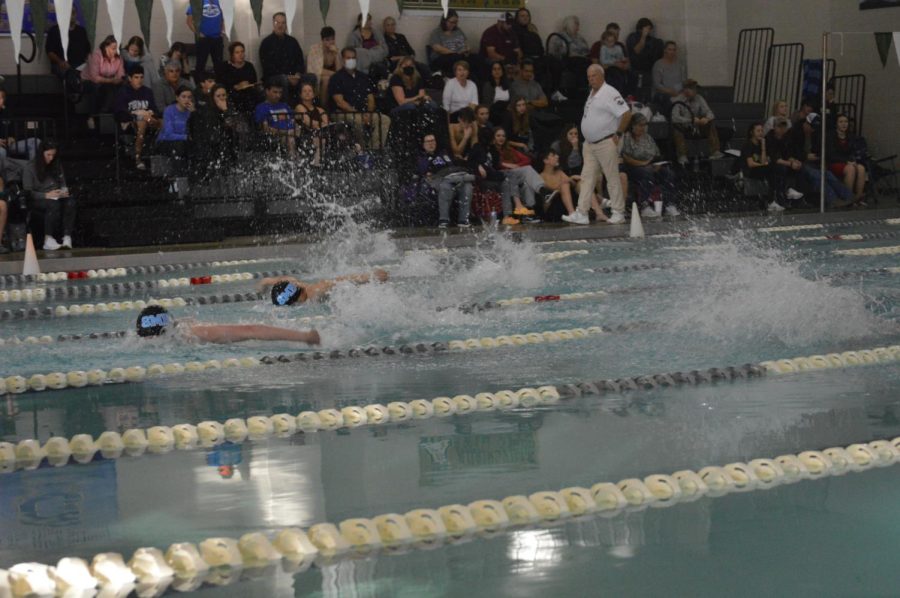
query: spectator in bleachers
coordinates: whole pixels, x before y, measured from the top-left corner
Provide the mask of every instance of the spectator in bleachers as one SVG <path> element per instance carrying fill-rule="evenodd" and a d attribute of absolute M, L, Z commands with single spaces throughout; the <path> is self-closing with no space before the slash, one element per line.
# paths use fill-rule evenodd
<path fill-rule="evenodd" d="M 625 172 L 632 183 L 637 185 L 637 200 L 641 209 L 641 216 L 645 218 L 657 218 L 661 216 L 654 209 L 652 195 L 654 188 L 658 186 L 666 214 L 674 217 L 680 214 L 675 202 L 676 196 L 675 177 L 673 171 L 664 164 L 655 164 L 661 160 L 661 153 L 652 136 L 647 133 L 648 122 L 644 114 L 636 113 L 632 118 L 628 132 L 624 136 L 621 152 Z"/>
<path fill-rule="evenodd" d="M 189 2 L 186 11 L 186 22 L 188 27 L 195 36 L 196 61 L 194 66 L 195 74 L 202 73 L 206 70 L 207 59 L 211 58 L 214 70 L 222 62 L 224 47 L 223 34 L 228 33 L 224 31 L 224 18 L 218 0 L 202 0 L 202 14 L 196 27 L 193 16 L 191 3 Z"/>
<path fill-rule="evenodd" d="M 672 98 L 671 120 L 673 132 L 673 138 L 679 163 L 683 165 L 688 163 L 686 137 L 697 138 L 704 138 L 708 139 L 710 158 L 715 159 L 721 158 L 719 137 L 714 123 L 715 117 L 704 98 L 697 93 L 698 83 L 694 80 L 688 79 L 684 84 L 680 94 Z"/>
<path fill-rule="evenodd" d="M 828 133 L 826 139 L 826 159 L 828 163 L 828 169 L 837 177 L 842 180 L 847 188 L 853 192 L 855 204 L 862 204 L 865 196 L 865 187 L 867 179 L 867 171 L 862 161 L 865 145 L 863 140 L 849 132 L 849 117 L 844 114 L 836 114 L 836 128 Z"/>
<path fill-rule="evenodd" d="M 564 125 L 559 139 L 555 140 L 551 145 L 551 149 L 560 157 L 560 165 L 564 172 L 569 176 L 580 180 L 580 175 L 583 165 L 583 161 L 580 136 L 577 125 L 570 123 Z"/>
<path fill-rule="evenodd" d="M 482 103 L 475 107 L 475 121 L 477 128 L 478 126 L 479 133 L 483 130 L 492 131 L 493 127 L 490 117 L 490 108 Z"/>
<path fill-rule="evenodd" d="M 631 91 L 630 78 L 630 63 L 621 44 L 617 42 L 616 34 L 612 31 L 608 30 L 602 34 L 601 39 L 591 50 L 591 58 L 593 63 L 602 65 L 606 72 L 607 81 L 624 95 L 628 95 Z M 596 57 L 594 51 L 598 43 L 600 47 L 596 49 Z"/>
<path fill-rule="evenodd" d="M 159 111 L 155 103 L 152 91 L 144 85 L 145 72 L 143 67 L 139 64 L 132 67 L 127 79 L 127 83 L 117 94 L 114 105 L 114 116 L 123 132 L 134 132 L 135 138 L 134 147 L 136 168 L 145 171 L 146 167 L 142 160 L 142 152 L 148 129 L 158 129 L 161 123 L 159 119 Z"/>
<path fill-rule="evenodd" d="M 561 30 L 549 40 L 548 53 L 560 59 L 582 59 L 586 64 L 589 60 L 590 48 L 586 40 L 580 33 L 580 21 L 577 16 L 571 15 L 566 17 L 563 21 Z"/>
<path fill-rule="evenodd" d="M 211 101 L 206 107 L 197 109 L 188 120 L 190 151 L 193 163 L 201 176 L 207 177 L 216 172 L 220 172 L 234 161 L 236 143 L 235 139 L 236 129 L 236 120 L 228 102 L 228 90 L 222 84 L 216 84 L 210 92 Z"/>
<path fill-rule="evenodd" d="M 279 78 L 275 78 L 265 83 L 265 100 L 256 106 L 254 113 L 254 121 L 261 128 L 263 132 L 275 138 L 293 155 L 295 148 L 294 115 L 289 105 L 283 101 L 283 88 Z"/>
<path fill-rule="evenodd" d="M 465 61 L 472 66 L 476 74 L 480 69 L 482 63 L 480 55 L 472 53 L 465 35 L 459 27 L 459 16 L 455 10 L 450 9 L 445 17 L 441 18 L 439 27 L 432 32 L 427 43 L 431 53 L 430 64 L 432 70 L 442 72 L 447 77 L 452 77 L 455 73 L 455 65 L 461 61 Z"/>
<path fill-rule="evenodd" d="M 506 131 L 503 127 L 496 127 L 492 133 L 492 142 L 489 151 L 494 169 L 502 172 L 505 177 L 506 190 L 503 194 L 503 215 L 519 218 L 528 223 L 540 222 L 533 209 L 536 203 L 535 194 L 543 185 L 543 181 L 531 166 L 531 161 L 529 157 L 518 151 L 509 144 Z M 514 222 L 508 222 L 504 217 L 504 224 L 518 224 L 518 220 Z"/>
<path fill-rule="evenodd" d="M 422 141 L 422 151 L 417 162 L 417 173 L 437 192 L 439 213 L 438 228 L 448 228 L 450 224 L 450 209 L 452 201 L 456 199 L 458 206 L 457 222 L 459 227 L 466 228 L 470 227 L 469 218 L 473 189 L 474 176 L 463 167 L 456 166 L 451 157 L 446 151 L 438 149 L 437 140 L 435 134 L 426 134 Z"/>
<path fill-rule="evenodd" d="M 10 249 L 3 244 L 3 237 L 8 217 L 8 193 L 5 186 L 5 180 L 0 177 L 0 255 L 9 253 Z"/>
<path fill-rule="evenodd" d="M 322 140 L 320 134 L 323 128 L 329 126 L 329 117 L 326 111 L 316 104 L 317 93 L 314 84 L 309 81 L 301 82 L 300 96 L 300 102 L 295 108 L 295 120 L 298 127 L 298 135 L 312 140 L 314 151 L 312 158 L 313 164 L 319 165 L 321 157 L 321 146 Z M 306 149 L 306 144 L 302 144 L 301 149 Z"/>
<path fill-rule="evenodd" d="M 302 75 L 306 72 L 303 51 L 297 39 L 287 33 L 287 18 L 285 12 L 276 12 L 273 16 L 272 33 L 265 37 L 259 45 L 259 55 L 262 68 L 262 81 L 268 81 L 273 78 L 278 77 L 288 99 L 296 99 L 299 94 L 299 86 Z M 238 109 L 243 109 L 238 104 L 244 101 L 235 96 L 231 96 L 233 101 Z"/>
<path fill-rule="evenodd" d="M 454 66 L 454 78 L 447 81 L 444 87 L 442 97 L 442 105 L 450 116 L 452 122 L 456 120 L 455 116 L 458 111 L 466 107 L 474 109 L 478 104 L 478 94 L 476 84 L 469 80 L 470 68 L 466 61 L 460 60 Z"/>
<path fill-rule="evenodd" d="M 185 87 L 193 91 L 195 85 L 188 79 L 182 76 L 181 63 L 176 60 L 173 60 L 167 63 L 163 71 L 163 76 L 153 87 L 154 100 L 159 110 L 163 110 L 170 105 L 175 103 L 177 98 L 178 88 Z"/>
<path fill-rule="evenodd" d="M 543 41 L 537 28 L 532 22 L 531 14 L 528 8 L 523 7 L 518 9 L 513 27 L 513 31 L 517 38 L 524 59 L 538 60 L 544 56 L 544 48 Z"/>
<path fill-rule="evenodd" d="M 329 83 L 329 95 L 337 112 L 336 119 L 352 123 L 359 133 L 371 133 L 375 135 L 375 147 L 383 147 L 390 127 L 390 118 L 377 112 L 374 93 L 374 86 L 371 79 L 357 70 L 356 51 L 353 47 L 346 47 L 341 51 L 344 68 L 333 75 Z"/>
<path fill-rule="evenodd" d="M 790 127 L 790 120 L 783 116 L 779 116 L 775 118 L 772 130 L 765 134 L 765 139 L 768 155 L 777 175 L 781 179 L 779 186 L 786 189 L 785 197 L 789 200 L 798 200 L 803 197 L 803 193 L 799 191 L 803 165 L 802 161 L 794 156 L 791 148 L 789 131 Z"/>
<path fill-rule="evenodd" d="M 502 122 L 502 118 L 505 114 L 510 100 L 510 84 L 503 64 L 499 62 L 494 62 L 490 64 L 489 76 L 482 86 L 481 95 L 481 101 L 490 106 L 490 117 L 496 122 Z"/>
<path fill-rule="evenodd" d="M 399 60 L 389 81 L 392 96 L 397 105 L 395 110 L 412 110 L 420 108 L 435 110 L 437 107 L 425 91 L 424 83 L 417 69 L 415 60 L 409 55 Z"/>
<path fill-rule="evenodd" d="M 470 108 L 466 107 L 459 111 L 458 122 L 450 124 L 449 129 L 449 135 L 451 150 L 455 159 L 460 160 L 464 160 L 468 159 L 468 154 L 471 149 L 478 141 L 478 127 L 475 121 L 475 112 Z"/>
<path fill-rule="evenodd" d="M 61 39 L 61 33 L 58 24 L 54 24 L 47 32 L 46 37 L 45 50 L 51 63 L 51 71 L 61 78 L 75 77 L 76 84 L 80 77 L 79 71 L 86 63 L 91 52 L 91 45 L 85 28 L 78 24 L 76 10 L 73 5 L 69 25 L 67 50 L 64 52 Z"/>
<path fill-rule="evenodd" d="M 485 61 L 492 61 L 499 62 L 505 65 L 518 65 L 522 58 L 522 51 L 519 45 L 518 38 L 513 30 L 512 26 L 515 19 L 512 13 L 507 12 L 500 15 L 497 22 L 483 32 L 480 43 L 480 54 Z"/>
<path fill-rule="evenodd" d="M 123 47 L 122 57 L 124 61 L 125 71 L 127 76 L 135 66 L 140 65 L 144 70 L 144 84 L 151 87 L 159 77 L 156 61 L 146 47 L 143 39 L 139 36 L 132 36 Z"/>
<path fill-rule="evenodd" d="M 791 122 L 789 119 L 789 109 L 787 101 L 783 100 L 777 100 L 772 107 L 771 115 L 767 119 L 764 125 L 764 132 L 767 136 L 774 128 L 776 120 L 782 119 L 787 123 L 787 127 L 789 130 L 791 126 Z"/>
<path fill-rule="evenodd" d="M 421 78 L 426 82 L 430 82 L 433 76 L 427 64 L 415 60 L 415 52 L 405 36 L 397 31 L 397 25 L 396 20 L 392 17 L 388 16 L 383 21 L 383 35 L 391 71 L 395 71 L 400 60 L 408 56 L 414 58 L 414 64 Z"/>
<path fill-rule="evenodd" d="M 363 15 L 359 13 L 355 27 L 348 34 L 346 46 L 356 49 L 357 71 L 370 76 L 375 82 L 387 78 L 388 71 L 385 65 L 388 55 L 387 47 L 381 34 L 374 27 L 371 13 L 367 15 L 363 24 Z"/>
<path fill-rule="evenodd" d="M 791 116 L 792 132 L 794 126 L 800 125 L 807 120 L 809 115 L 815 112 L 815 100 L 812 98 L 803 98 L 797 111 L 794 112 Z"/>
<path fill-rule="evenodd" d="M 541 109 L 546 108 L 550 104 L 541 86 L 535 79 L 535 65 L 532 60 L 527 59 L 523 61 L 519 78 L 515 79 L 510 85 L 510 92 L 513 97 L 519 97 L 525 99 L 528 110 Z"/>
<path fill-rule="evenodd" d="M 543 166 L 540 173 L 544 186 L 551 192 L 544 197 L 543 216 L 543 221 L 559 221 L 563 213 L 570 215 L 575 211 L 572 195 L 574 183 L 560 167 L 560 158 L 556 150 L 550 149 L 543 154 L 542 161 Z M 597 212 L 600 213 L 599 206 Z"/>
<path fill-rule="evenodd" d="M 211 92 L 213 88 L 217 83 L 215 74 L 209 70 L 204 72 L 197 74 L 196 79 L 198 84 L 195 90 L 195 95 L 194 99 L 196 108 L 204 108 L 212 102 Z"/>
<path fill-rule="evenodd" d="M 609 22 L 604 29 L 604 33 L 608 32 L 613 34 L 614 42 L 622 51 L 627 61 L 628 57 L 628 51 L 624 44 L 620 40 L 620 26 L 614 22 Z M 598 64 L 600 63 L 600 53 L 604 44 L 601 34 L 601 39 L 596 42 L 591 46 L 590 53 L 590 57 L 593 63 Z M 629 68 L 630 66 L 630 59 L 629 61 Z"/>
<path fill-rule="evenodd" d="M 175 41 L 171 46 L 170 49 L 161 56 L 160 63 L 158 71 L 160 78 L 164 78 L 164 72 L 167 65 L 172 62 L 177 63 L 183 76 L 187 79 L 190 72 L 190 66 L 188 58 L 188 53 L 187 46 L 182 42 Z"/>
<path fill-rule="evenodd" d="M 332 76 L 343 69 L 343 60 L 335 42 L 335 30 L 327 25 L 320 30 L 320 42 L 313 45 L 310 49 L 307 66 L 309 74 L 314 76 L 318 79 L 320 104 L 324 106 L 329 106 L 329 83 Z"/>
<path fill-rule="evenodd" d="M 219 65 L 217 73 L 217 82 L 223 85 L 228 90 L 230 102 L 233 109 L 239 113 L 250 114 L 254 110 L 259 98 L 257 73 L 253 64 L 245 59 L 245 46 L 241 41 L 230 42 L 228 49 L 229 59 Z M 290 85 L 291 78 L 283 75 L 282 85 Z"/>
<path fill-rule="evenodd" d="M 180 160 L 185 159 L 187 154 L 188 124 L 191 115 L 195 109 L 193 93 L 192 89 L 186 86 L 180 86 L 176 93 L 176 102 L 166 107 L 163 113 L 163 120 L 160 132 L 157 136 L 156 146 L 160 154 L 168 155 Z"/>
<path fill-rule="evenodd" d="M 789 146 L 793 156 L 803 162 L 802 174 L 804 181 L 812 191 L 819 194 L 822 175 L 820 168 L 820 159 L 821 137 L 820 133 L 821 119 L 817 113 L 811 111 L 803 121 L 795 122 L 790 132 Z M 853 192 L 844 185 L 827 167 L 824 173 L 826 205 L 833 207 L 845 207 L 853 202 Z"/>
<path fill-rule="evenodd" d="M 525 98 L 513 96 L 515 97 L 510 103 L 504 120 L 503 127 L 507 132 L 508 141 L 509 145 L 530 157 L 534 151 L 534 137 L 531 125 L 528 107 Z"/>
<path fill-rule="evenodd" d="M 31 194 L 33 207 L 44 212 L 44 237 L 43 250 L 54 251 L 63 248 L 72 248 L 72 237 L 74 233 L 76 210 L 76 199 L 69 192 L 61 163 L 58 156 L 58 144 L 49 140 L 43 140 L 39 146 L 37 155 L 25 166 L 23 174 L 23 188 Z M 62 243 L 57 242 L 55 236 L 61 224 L 63 236 Z"/>
<path fill-rule="evenodd" d="M 85 93 L 91 96 L 92 100 L 91 105 L 92 114 L 105 113 L 110 112 L 115 95 L 124 83 L 124 63 L 118 52 L 118 45 L 114 36 L 110 35 L 106 37 L 88 59 L 86 68 L 81 73 Z M 88 125 L 89 129 L 94 129 L 93 116 L 88 118 Z"/>
<path fill-rule="evenodd" d="M 664 109 L 681 93 L 683 84 L 688 79 L 685 65 L 679 58 L 677 52 L 677 44 L 673 41 L 667 41 L 664 48 L 663 57 L 656 61 L 652 68 L 652 76 L 654 100 Z"/>
<path fill-rule="evenodd" d="M 626 39 L 626 46 L 632 69 L 638 72 L 649 74 L 657 60 L 663 57 L 664 49 L 662 40 L 653 36 L 654 26 L 650 19 L 644 17 L 638 20 L 634 31 Z"/>
<path fill-rule="evenodd" d="M 16 158 L 32 160 L 35 157 L 40 140 L 33 136 L 25 139 L 17 139 L 15 129 L 12 121 L 7 118 L 6 107 L 7 92 L 3 89 L 0 89 L 0 159 L 12 158 Z M 5 176 L 1 168 L 0 170 L 0 176 Z"/>
<path fill-rule="evenodd" d="M 746 142 L 741 151 L 741 167 L 742 173 L 745 178 L 765 181 L 768 185 L 769 190 L 772 194 L 772 200 L 766 208 L 771 212 L 780 212 L 785 210 L 785 202 L 783 198 L 783 189 L 779 188 L 779 180 L 776 174 L 766 148 L 766 142 L 762 123 L 752 123 L 748 129 Z"/>

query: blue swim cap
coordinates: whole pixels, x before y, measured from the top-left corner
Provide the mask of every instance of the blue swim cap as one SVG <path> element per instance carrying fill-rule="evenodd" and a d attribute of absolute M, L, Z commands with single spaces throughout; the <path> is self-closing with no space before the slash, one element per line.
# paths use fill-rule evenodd
<path fill-rule="evenodd" d="M 286 281 L 281 281 L 273 286 L 271 293 L 272 303 L 277 306 L 284 306 L 291 305 L 299 301 L 303 288 L 293 283 Z"/>
<path fill-rule="evenodd" d="M 157 336 L 163 334 L 168 326 L 174 323 L 174 319 L 172 318 L 164 307 L 157 305 L 152 305 L 143 309 L 138 316 L 136 324 L 137 334 L 142 337 Z"/>

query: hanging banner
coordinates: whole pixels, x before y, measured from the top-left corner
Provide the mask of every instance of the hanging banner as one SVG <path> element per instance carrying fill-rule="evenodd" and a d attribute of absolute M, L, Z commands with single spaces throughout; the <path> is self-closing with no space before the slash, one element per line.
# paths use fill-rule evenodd
<path fill-rule="evenodd" d="M 893 36 L 891 32 L 875 32 L 874 35 L 879 56 L 883 66 L 885 68 Z"/>
<path fill-rule="evenodd" d="M 362 16 L 361 22 L 361 26 L 365 25 L 369 11 L 370 0 L 359 0 L 360 12 Z"/>
<path fill-rule="evenodd" d="M 323 21 L 323 24 L 327 25 L 327 18 L 330 8 L 330 0 L 319 0 L 319 6 Z"/>
<path fill-rule="evenodd" d="M 167 30 L 166 31 L 168 47 L 171 48 L 172 44 L 173 22 L 173 0 L 161 0 L 163 10 L 165 17 Z"/>
<path fill-rule="evenodd" d="M 112 32 L 120 46 L 124 43 L 123 37 L 124 8 L 124 0 L 106 0 L 107 11 L 109 16 Z"/>
<path fill-rule="evenodd" d="M 896 54 L 898 59 L 898 63 L 900 63 L 900 32 L 893 32 L 893 41 Z"/>
<path fill-rule="evenodd" d="M 284 0 L 284 7 L 286 16 L 287 24 L 287 28 L 288 34 L 292 34 L 292 27 L 293 21 L 295 17 L 296 11 L 296 0 Z"/>
<path fill-rule="evenodd" d="M 69 31 L 72 9 L 73 0 L 57 0 L 54 2 L 55 6 L 57 23 L 59 26 L 61 42 L 64 54 L 64 58 L 68 59 L 67 54 L 69 39 Z"/>
<path fill-rule="evenodd" d="M 441 5 L 443 12 L 444 18 L 447 18 L 448 13 L 449 9 L 449 0 L 441 0 Z"/>
<path fill-rule="evenodd" d="M 22 27 L 24 16 L 24 0 L 5 0 L 6 8 L 11 38 L 13 43 L 15 62 L 18 64 L 20 60 Z"/>
<path fill-rule="evenodd" d="M 92 48 L 95 43 L 96 26 L 97 18 L 98 0 L 80 0 L 81 17 L 91 46 Z M 122 41 L 118 38 L 117 36 L 117 41 Z"/>
<path fill-rule="evenodd" d="M 230 38 L 232 37 L 232 31 L 234 19 L 234 0 L 219 0 L 219 3 L 223 18 L 226 35 Z"/>
<path fill-rule="evenodd" d="M 263 0 L 250 0 L 250 4 L 254 19 L 257 25 L 257 33 L 259 34 L 261 28 L 262 18 L 262 12 Z"/>
<path fill-rule="evenodd" d="M 32 24 L 36 39 L 37 51 L 37 55 L 40 56 L 44 50 L 45 38 L 45 34 L 47 26 L 49 8 L 48 5 L 48 0 L 30 0 L 29 5 L 30 5 Z"/>
<path fill-rule="evenodd" d="M 403 13 L 404 4 L 404 0 L 396 0 L 398 9 L 398 13 L 401 17 Z"/>
<path fill-rule="evenodd" d="M 145 48 L 149 48 L 150 44 L 152 10 L 153 0 L 135 0 L 135 4 L 139 20 L 141 32 L 145 43 Z"/>

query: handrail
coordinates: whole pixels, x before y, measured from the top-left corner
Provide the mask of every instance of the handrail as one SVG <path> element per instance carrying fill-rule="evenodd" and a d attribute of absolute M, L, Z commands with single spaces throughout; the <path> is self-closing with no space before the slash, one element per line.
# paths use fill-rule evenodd
<path fill-rule="evenodd" d="M 20 52 L 18 56 L 19 60 L 17 63 L 17 92 L 21 97 L 22 91 L 22 83 L 21 62 L 29 63 L 33 62 L 36 56 L 37 50 L 36 40 L 34 34 L 27 31 L 23 33 L 32 41 L 32 50 L 29 58 L 27 57 Z"/>
<path fill-rule="evenodd" d="M 763 80 L 765 73 L 768 50 L 772 46 L 774 38 L 774 28 L 754 28 L 752 29 L 743 29 L 739 32 L 733 81 L 733 102 L 739 102 L 752 103 L 763 102 Z"/>

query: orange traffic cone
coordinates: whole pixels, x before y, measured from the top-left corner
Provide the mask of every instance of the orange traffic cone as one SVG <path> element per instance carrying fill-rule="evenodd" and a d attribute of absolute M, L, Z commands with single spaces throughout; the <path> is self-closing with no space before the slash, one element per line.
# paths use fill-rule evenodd
<path fill-rule="evenodd" d="M 41 273 L 40 268 L 36 254 L 32 234 L 28 232 L 26 239 L 26 245 L 23 266 L 23 275 L 36 275 Z"/>

